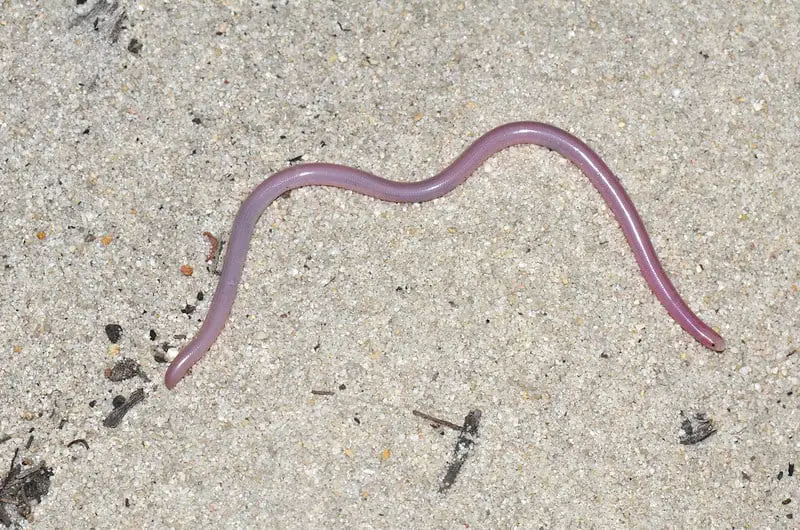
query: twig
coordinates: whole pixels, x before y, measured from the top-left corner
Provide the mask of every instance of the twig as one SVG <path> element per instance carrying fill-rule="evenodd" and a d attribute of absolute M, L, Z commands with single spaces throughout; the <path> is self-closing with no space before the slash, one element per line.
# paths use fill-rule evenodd
<path fill-rule="evenodd" d="M 445 426 L 457 431 L 461 431 L 462 427 L 458 425 L 448 421 L 437 418 L 417 410 L 412 410 L 412 414 L 414 415 L 435 423 L 438 425 Z"/>
<path fill-rule="evenodd" d="M 439 489 L 439 493 L 445 493 L 454 483 L 469 453 L 477 438 L 480 419 L 482 414 L 480 410 L 476 409 L 469 412 L 465 419 L 453 453 L 453 460 L 447 471 Z"/>
<path fill-rule="evenodd" d="M 124 417 L 131 409 L 133 407 L 145 399 L 144 388 L 139 388 L 138 390 L 134 391 L 126 401 L 112 410 L 104 420 L 103 423 L 104 427 L 114 428 L 118 426 Z"/>
<path fill-rule="evenodd" d="M 80 445 L 84 446 L 87 451 L 89 448 L 89 446 L 88 442 L 84 439 L 75 439 L 67 444 L 67 447 L 70 448 L 74 445 Z"/>

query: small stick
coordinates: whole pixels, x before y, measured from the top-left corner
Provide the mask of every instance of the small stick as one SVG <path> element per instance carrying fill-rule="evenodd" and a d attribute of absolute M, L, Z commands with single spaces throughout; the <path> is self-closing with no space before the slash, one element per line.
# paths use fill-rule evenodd
<path fill-rule="evenodd" d="M 14 453 L 13 458 L 12 456 L 10 470 L 4 478 L 2 484 L 0 484 L 0 491 L 3 491 L 11 478 L 15 475 L 15 463 L 17 459 L 19 452 L 19 448 L 17 448 Z"/>
<path fill-rule="evenodd" d="M 445 493 L 454 483 L 462 467 L 465 462 L 469 452 L 477 439 L 480 420 L 482 414 L 480 410 L 476 409 L 469 412 L 465 418 L 463 427 L 456 443 L 453 455 L 453 460 L 448 469 L 439 489 L 439 493 Z"/>
<path fill-rule="evenodd" d="M 67 444 L 67 447 L 70 448 L 74 445 L 80 445 L 84 446 L 87 451 L 89 448 L 89 446 L 88 442 L 84 439 L 75 439 Z"/>
<path fill-rule="evenodd" d="M 139 388 L 131 394 L 129 398 L 122 404 L 112 410 L 104 420 L 103 425 L 109 428 L 116 428 L 120 423 L 124 417 L 132 408 L 145 399 L 144 388 Z"/>
<path fill-rule="evenodd" d="M 417 410 L 412 410 L 412 414 L 416 416 L 433 422 L 439 425 L 448 427 L 454 430 L 461 431 L 462 427 L 458 425 L 451 422 L 434 417 Z"/>

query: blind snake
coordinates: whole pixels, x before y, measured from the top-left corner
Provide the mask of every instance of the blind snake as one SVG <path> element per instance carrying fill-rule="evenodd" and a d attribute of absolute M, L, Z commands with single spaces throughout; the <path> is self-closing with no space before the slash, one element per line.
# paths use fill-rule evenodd
<path fill-rule="evenodd" d="M 597 154 L 578 138 L 554 126 L 536 122 L 516 122 L 497 127 L 474 141 L 459 157 L 440 173 L 425 180 L 414 182 L 391 181 L 351 167 L 322 163 L 309 163 L 286 168 L 268 177 L 253 190 L 240 207 L 234 221 L 221 275 L 206 318 L 197 333 L 170 364 L 165 375 L 166 386 L 171 390 L 204 355 L 224 328 L 234 302 L 254 228 L 261 214 L 271 202 L 286 191 L 305 186 L 329 186 L 341 188 L 386 201 L 402 203 L 425 202 L 444 196 L 466 180 L 471 173 L 487 159 L 499 151 L 517 144 L 532 144 L 545 147 L 557 152 L 578 166 L 599 192 L 617 220 L 633 252 L 642 274 L 653 292 L 674 320 L 706 348 L 720 352 L 725 349 L 725 340 L 691 311 L 677 291 L 662 268 L 643 223 L 633 203 L 617 178 Z"/>

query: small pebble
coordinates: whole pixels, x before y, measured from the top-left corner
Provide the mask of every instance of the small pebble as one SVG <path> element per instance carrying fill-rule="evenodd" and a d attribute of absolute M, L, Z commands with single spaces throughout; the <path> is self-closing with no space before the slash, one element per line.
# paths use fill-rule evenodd
<path fill-rule="evenodd" d="M 111 343 L 115 344 L 118 343 L 122 336 L 123 330 L 121 326 L 117 324 L 107 324 L 105 327 L 105 331 L 107 336 Z"/>

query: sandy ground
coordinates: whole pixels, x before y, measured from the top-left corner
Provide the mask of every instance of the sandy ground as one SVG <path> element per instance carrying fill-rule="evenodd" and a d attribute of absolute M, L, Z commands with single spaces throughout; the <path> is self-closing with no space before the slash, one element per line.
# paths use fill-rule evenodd
<path fill-rule="evenodd" d="M 34 500 L 28 518 L 38 528 L 174 527 L 707 528 L 797 528 L 800 515 L 798 380 L 800 329 L 800 14 L 791 2 L 684 3 L 476 2 L 472 3 L 155 1 L 22 2 L 0 1 L 0 301 L 0 480 L 10 470 L 0 502 L 13 525 L 26 479 Z M 204 262 L 209 249 L 204 230 L 225 240 L 239 203 L 260 180 L 297 160 L 344 163 L 397 180 L 419 180 L 440 171 L 476 137 L 497 125 L 518 119 L 549 122 L 580 136 L 604 157 L 636 202 L 668 272 L 691 307 L 725 336 L 730 347 L 720 355 L 704 349 L 673 322 L 645 285 L 623 235 L 597 193 L 572 164 L 546 149 L 520 146 L 494 156 L 455 192 L 429 204 L 400 206 L 333 189 L 303 188 L 269 206 L 260 220 L 230 323 L 207 356 L 173 392 L 162 385 L 164 348 L 177 348 L 198 330 L 218 278 Z M 411 414 L 414 409 L 461 426 L 470 410 L 482 411 L 476 438 L 451 489 L 439 492 L 460 433 Z M 718 432 L 696 444 L 681 444 L 681 425 L 704 413 Z M 104 425 L 115 404 L 142 388 L 144 396 L 114 428 Z M 140 365 L 140 375 L 113 382 L 107 370 L 128 357 Z M 108 324 L 122 328 L 116 345 L 108 338 Z"/>

